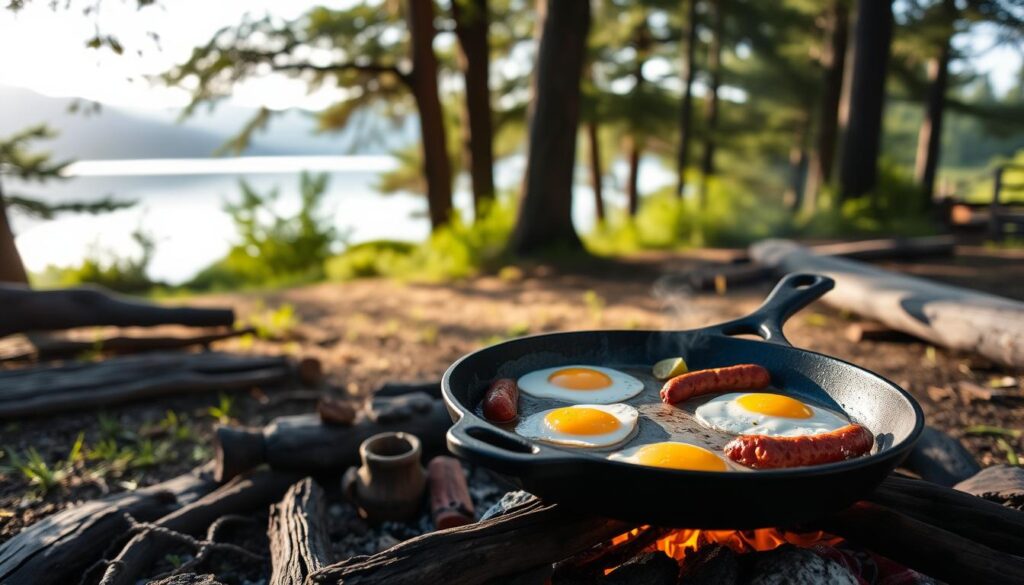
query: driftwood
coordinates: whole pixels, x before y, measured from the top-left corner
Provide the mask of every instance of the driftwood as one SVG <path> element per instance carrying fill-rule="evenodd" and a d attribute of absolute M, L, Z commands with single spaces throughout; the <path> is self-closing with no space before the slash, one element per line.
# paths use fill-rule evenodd
<path fill-rule="evenodd" d="M 359 412 L 351 426 L 325 425 L 317 414 L 279 417 L 262 429 L 224 426 L 217 428 L 215 445 L 216 461 L 215 477 L 222 481 L 264 463 L 276 469 L 302 472 L 311 475 L 324 472 L 336 472 L 359 463 L 358 447 L 360 443 L 374 434 L 389 431 L 399 431 L 414 434 L 421 440 L 425 457 L 444 451 L 445 434 L 451 425 L 451 419 L 442 401 L 433 399 L 423 394 L 410 394 L 393 398 L 375 398 L 367 409 Z"/>
<path fill-rule="evenodd" d="M 331 546 L 325 523 L 325 508 L 323 490 L 309 477 L 289 487 L 280 503 L 271 507 L 268 532 L 271 556 L 272 572 L 268 585 L 286 585 L 301 584 L 308 575 L 330 564 L 332 559 Z"/>
<path fill-rule="evenodd" d="M 99 288 L 86 288 L 40 291 L 31 290 L 26 286 L 6 283 L 0 286 L 0 304 L 4 309 L 0 316 L 0 337 L 16 333 L 30 331 L 67 329 L 78 327 L 106 325 L 119 326 L 150 326 L 172 324 L 202 327 L 231 326 L 235 320 L 233 309 L 217 309 L 158 306 L 115 295 Z"/>
<path fill-rule="evenodd" d="M 97 351 L 106 354 L 120 355 L 200 346 L 208 348 L 214 342 L 253 333 L 254 329 L 244 328 L 185 336 L 155 336 L 147 337 L 125 336 L 116 336 L 87 341 L 40 334 L 29 334 L 28 338 L 35 348 L 38 359 L 51 359 L 75 357 L 87 352 Z"/>
<path fill-rule="evenodd" d="M 876 504 L 861 502 L 819 524 L 821 529 L 844 538 L 932 577 L 951 583 L 972 583 L 981 584 L 1024 583 L 1024 558 L 999 551 L 960 535 L 960 530 L 949 531 Z"/>
<path fill-rule="evenodd" d="M 188 473 L 159 484 L 132 492 L 120 493 L 72 507 L 48 517 L 29 527 L 0 546 L 0 583 L 32 583 L 37 585 L 77 583 L 84 570 L 101 558 L 105 550 L 130 529 L 125 514 L 141 520 L 154 520 L 196 500 L 216 487 L 206 470 Z"/>
<path fill-rule="evenodd" d="M 432 519 L 437 529 L 446 529 L 475 522 L 475 515 L 473 503 L 469 493 L 464 470 L 458 460 L 448 456 L 437 456 L 428 463 L 428 478 L 430 506 Z"/>
<path fill-rule="evenodd" d="M 153 526 L 184 534 L 196 536 L 201 534 L 218 518 L 226 515 L 242 513 L 261 508 L 277 500 L 296 479 L 295 475 L 263 470 L 246 477 L 237 477 L 196 501 L 156 520 Z M 160 555 L 167 545 L 167 540 L 159 531 L 144 530 L 134 536 L 110 563 L 101 581 L 100 585 L 133 585 Z"/>
<path fill-rule="evenodd" d="M 779 272 L 813 272 L 827 275 L 836 281 L 836 287 L 821 299 L 825 303 L 842 310 L 847 310 L 935 344 L 952 349 L 977 353 L 993 361 L 1012 368 L 1024 368 L 1024 303 L 997 296 L 896 273 L 848 259 L 817 255 L 812 251 L 789 241 L 769 240 L 752 246 L 751 255 L 755 261 Z"/>
<path fill-rule="evenodd" d="M 867 498 L 871 502 L 896 510 L 903 514 L 1001 551 L 1024 557 L 1024 513 L 1000 505 L 955 489 L 940 486 L 929 482 L 891 475 Z M 993 489 L 999 489 L 999 484 L 992 482 Z"/>
<path fill-rule="evenodd" d="M 1005 465 L 1000 465 L 987 468 L 976 475 L 955 485 L 955 489 L 974 495 L 999 504 L 1020 510 L 1024 510 L 1024 467 Z"/>
<path fill-rule="evenodd" d="M 378 583 L 397 585 L 428 583 L 442 583 L 446 585 L 479 585 L 496 578 L 521 572 L 523 568 L 549 564 L 572 555 L 633 528 L 630 524 L 571 512 L 556 505 L 531 501 L 503 515 L 481 522 L 426 534 L 406 541 L 377 554 L 367 557 L 357 557 L 329 566 L 309 576 L 307 584 L 325 583 L 351 585 Z"/>
<path fill-rule="evenodd" d="M 902 464 L 904 468 L 911 471 L 923 479 L 940 485 L 949 487 L 974 475 L 981 470 L 980 465 L 969 451 L 964 447 L 960 441 L 933 427 L 926 426 L 913 449 Z"/>
<path fill-rule="evenodd" d="M 0 371 L 0 419 L 48 414 L 109 406 L 113 404 L 174 394 L 246 389 L 256 386 L 279 383 L 290 374 L 286 358 L 274 356 L 242 356 L 216 352 L 199 353 L 154 353 L 120 357 L 98 362 L 77 362 L 61 365 Z"/>

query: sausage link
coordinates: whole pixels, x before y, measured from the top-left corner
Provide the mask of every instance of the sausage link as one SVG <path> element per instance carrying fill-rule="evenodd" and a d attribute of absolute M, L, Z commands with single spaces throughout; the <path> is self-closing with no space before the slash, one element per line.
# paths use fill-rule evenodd
<path fill-rule="evenodd" d="M 499 423 L 510 422 L 518 416 L 518 408 L 519 392 L 516 380 L 504 378 L 495 380 L 489 387 L 484 396 L 482 403 L 482 410 L 485 418 L 492 422 Z"/>
<path fill-rule="evenodd" d="M 770 384 L 770 374 L 764 367 L 754 364 L 741 364 L 732 366 L 688 372 L 670 379 L 664 384 L 660 392 L 662 401 L 669 404 L 675 404 L 705 394 L 731 391 L 763 389 Z"/>
<path fill-rule="evenodd" d="M 859 424 L 851 424 L 830 432 L 821 434 L 793 437 L 778 437 L 762 435 L 741 435 L 729 442 L 724 449 L 727 456 L 732 460 L 749 467 L 761 469 L 783 468 L 814 465 L 840 461 L 864 455 L 870 451 L 874 443 L 874 438 L 869 430 Z"/>

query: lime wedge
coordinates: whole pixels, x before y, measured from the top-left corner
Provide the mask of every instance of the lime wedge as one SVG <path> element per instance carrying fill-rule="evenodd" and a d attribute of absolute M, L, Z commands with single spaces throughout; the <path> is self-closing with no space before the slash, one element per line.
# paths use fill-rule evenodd
<path fill-rule="evenodd" d="M 685 361 L 682 357 L 664 359 L 656 363 L 653 368 L 653 375 L 660 380 L 665 380 L 688 372 L 688 367 Z"/>

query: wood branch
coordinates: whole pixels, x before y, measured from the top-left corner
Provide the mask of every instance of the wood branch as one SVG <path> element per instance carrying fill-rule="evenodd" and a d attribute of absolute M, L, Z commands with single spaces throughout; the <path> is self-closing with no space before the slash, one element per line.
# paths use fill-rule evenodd
<path fill-rule="evenodd" d="M 985 387 L 969 381 L 962 380 L 957 383 L 957 388 L 961 401 L 964 405 L 968 405 L 976 401 L 999 403 L 1011 403 L 1024 399 L 1024 395 L 1019 390 L 1001 389 Z"/>
<path fill-rule="evenodd" d="M 422 392 L 427 394 L 433 398 L 438 399 L 442 399 L 441 385 L 439 380 L 427 380 L 425 381 L 402 381 L 386 382 L 372 394 L 377 397 L 394 397 Z"/>
<path fill-rule="evenodd" d="M 237 477 L 196 501 L 156 520 L 153 524 L 158 527 L 193 536 L 199 536 L 218 518 L 226 515 L 243 513 L 262 508 L 278 499 L 299 476 L 266 470 L 261 470 L 247 477 Z M 168 542 L 159 532 L 147 530 L 135 535 L 110 563 L 99 585 L 133 585 L 166 549 Z"/>
<path fill-rule="evenodd" d="M 0 337 L 14 333 L 39 330 L 55 330 L 98 325 L 127 326 L 149 326 L 171 324 L 204 327 L 231 326 L 235 321 L 234 311 L 230 309 L 167 307 L 145 303 L 110 293 L 99 288 L 83 288 L 40 291 L 34 291 L 25 286 L 3 283 L 0 287 L 0 305 L 5 309 L 0 315 Z"/>
<path fill-rule="evenodd" d="M 129 528 L 125 513 L 141 520 L 153 520 L 195 501 L 215 487 L 207 468 L 187 473 L 157 485 L 131 492 L 120 493 L 72 507 L 46 518 L 27 528 L 0 546 L 0 583 L 31 583 L 38 585 L 77 583 L 84 570 L 101 558 L 106 548 L 124 535 Z"/>
<path fill-rule="evenodd" d="M 253 333 L 254 328 L 242 328 L 188 336 L 161 336 L 151 337 L 115 336 L 89 341 L 63 338 L 39 334 L 28 334 L 29 340 L 35 348 L 38 359 L 50 359 L 74 357 L 87 352 L 97 351 L 106 354 L 118 355 L 184 348 L 195 346 L 209 347 L 214 342 Z"/>
<path fill-rule="evenodd" d="M 850 341 L 854 343 L 859 343 L 863 341 L 882 342 L 898 342 L 902 343 L 918 341 L 918 339 L 901 331 L 896 330 L 884 325 L 873 322 L 861 322 L 850 324 L 845 331 L 845 337 Z"/>
<path fill-rule="evenodd" d="M 244 356 L 215 352 L 198 353 L 154 353 L 114 358 L 100 362 L 76 362 L 67 364 L 0 371 L 0 418 L 46 415 L 62 412 L 109 406 L 113 404 L 174 394 L 238 390 L 279 383 L 287 378 L 289 371 L 287 358 L 275 356 Z"/>
<path fill-rule="evenodd" d="M 699 291 L 716 291 L 723 293 L 730 288 L 765 281 L 772 275 L 771 269 L 751 263 L 728 264 L 702 268 L 695 270 L 688 275 L 688 281 L 691 287 Z"/>
<path fill-rule="evenodd" d="M 361 442 L 375 434 L 387 431 L 399 431 L 414 434 L 421 440 L 425 457 L 445 451 L 445 434 L 451 425 L 451 420 L 443 401 L 435 400 L 424 394 L 411 394 L 392 398 L 374 398 L 369 408 L 359 412 L 351 426 L 325 425 L 317 414 L 279 417 L 263 428 L 219 427 L 216 431 L 216 478 L 221 481 L 264 463 L 276 469 L 296 471 L 311 475 L 327 472 L 336 472 L 359 463 L 358 448 Z"/>
<path fill-rule="evenodd" d="M 989 467 L 972 477 L 956 485 L 955 489 L 974 495 L 999 504 L 1020 510 L 1024 510 L 1024 468 L 1019 466 L 1003 465 Z"/>
<path fill-rule="evenodd" d="M 268 533 L 270 545 L 272 570 L 269 585 L 284 585 L 301 584 L 308 575 L 330 564 L 332 560 L 331 544 L 325 521 L 325 509 L 323 489 L 309 477 L 290 487 L 281 502 L 271 507 Z"/>
<path fill-rule="evenodd" d="M 448 456 L 437 456 L 428 463 L 428 479 L 431 515 L 436 528 L 445 529 L 472 523 L 475 519 L 474 505 L 470 496 L 464 471 L 461 464 L 458 460 Z"/>
<path fill-rule="evenodd" d="M 960 441 L 933 427 L 926 426 L 914 447 L 901 466 L 911 471 L 923 479 L 940 485 L 949 487 L 974 475 L 981 470 L 981 466 L 970 452 L 964 447 Z"/>
<path fill-rule="evenodd" d="M 150 581 L 148 585 L 223 585 L 219 580 L 218 582 L 213 574 L 204 574 L 186 573 L 170 576 L 162 579 Z"/>
<path fill-rule="evenodd" d="M 848 509 L 832 516 L 820 524 L 821 529 L 844 538 L 925 574 L 949 583 L 999 584 L 1024 582 L 1024 558 L 1002 552 L 978 543 L 955 532 L 945 530 L 876 504 L 861 502 Z"/>
<path fill-rule="evenodd" d="M 557 505 L 532 501 L 501 516 L 481 522 L 426 534 L 406 541 L 382 552 L 368 557 L 356 557 L 327 567 L 311 575 L 305 583 L 357 585 L 371 583 L 386 583 L 393 585 L 428 583 L 443 583 L 447 585 L 478 585 L 493 579 L 522 572 L 526 568 L 553 563 L 634 528 L 628 523 L 603 519 L 569 511 Z"/>
<path fill-rule="evenodd" d="M 940 486 L 930 482 L 893 476 L 887 478 L 866 500 L 896 510 L 908 516 L 954 533 L 997 550 L 1024 557 L 1024 513 L 958 490 Z"/>
<path fill-rule="evenodd" d="M 967 289 L 900 274 L 847 259 L 817 255 L 813 251 L 789 241 L 767 240 L 751 247 L 751 256 L 757 262 L 781 272 L 817 272 L 833 278 L 836 282 L 835 288 L 821 299 L 828 305 L 854 313 L 938 345 L 955 350 L 977 353 L 993 361 L 1012 368 L 1024 368 L 1024 303 Z"/>
<path fill-rule="evenodd" d="M 317 65 L 310 63 L 273 64 L 272 69 L 276 71 L 285 71 L 327 73 L 342 73 L 352 71 L 375 74 L 392 74 L 405 83 L 409 84 L 409 75 L 401 71 L 397 66 L 372 63 L 362 63 L 348 62 L 346 63 L 335 63 L 327 65 Z"/>

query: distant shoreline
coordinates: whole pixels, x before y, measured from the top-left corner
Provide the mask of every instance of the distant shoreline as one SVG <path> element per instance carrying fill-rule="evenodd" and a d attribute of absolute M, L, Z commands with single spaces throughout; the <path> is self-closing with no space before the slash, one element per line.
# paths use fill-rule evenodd
<path fill-rule="evenodd" d="M 86 160 L 74 161 L 61 174 L 66 177 L 210 175 L 243 173 L 250 174 L 296 173 L 303 171 L 346 172 L 385 172 L 397 168 L 397 159 L 388 155 L 351 155 L 285 156 L 276 155 L 211 158 L 177 158 Z"/>

